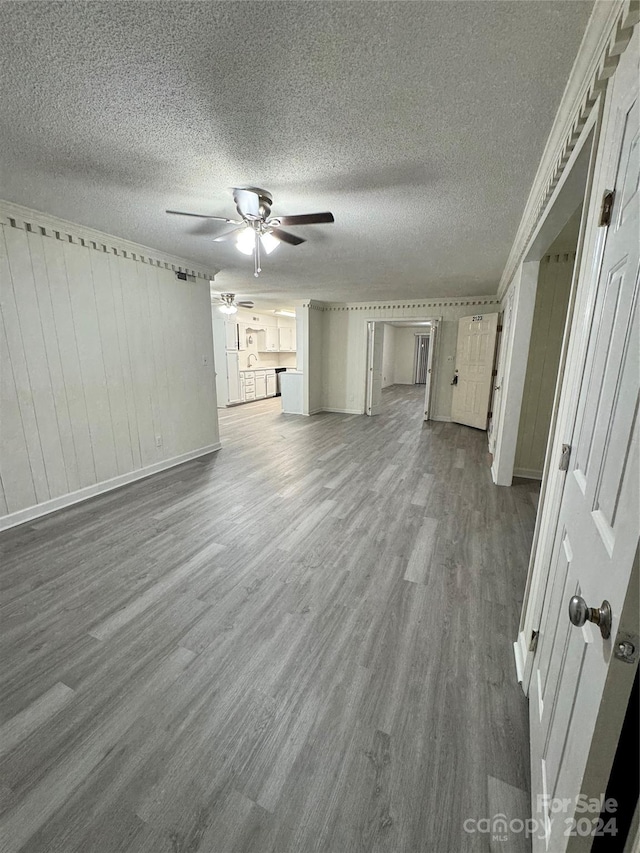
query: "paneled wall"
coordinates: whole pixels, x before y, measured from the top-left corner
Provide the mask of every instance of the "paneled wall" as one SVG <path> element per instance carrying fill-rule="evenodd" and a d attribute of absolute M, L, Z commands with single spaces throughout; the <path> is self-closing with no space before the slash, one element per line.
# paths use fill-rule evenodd
<path fill-rule="evenodd" d="M 3 527 L 124 482 L 219 446 L 214 381 L 209 284 L 203 277 L 193 282 L 178 281 L 173 270 L 45 234 L 47 230 L 12 227 L 6 220 L 0 229 L 0 367 L 2 410 L 0 424 L 0 516 L 15 515 L 0 521 Z"/>
<path fill-rule="evenodd" d="M 483 312 L 497 312 L 499 308 L 497 296 L 450 299 L 437 299 L 396 304 L 380 302 L 370 303 L 327 304 L 324 311 L 323 366 L 323 408 L 334 411 L 360 413 L 364 411 L 366 364 L 366 324 L 368 320 L 414 319 L 442 318 L 438 339 L 434 353 L 435 363 L 435 374 L 433 414 L 435 419 L 451 420 L 452 381 L 457 338 L 458 318 Z"/>

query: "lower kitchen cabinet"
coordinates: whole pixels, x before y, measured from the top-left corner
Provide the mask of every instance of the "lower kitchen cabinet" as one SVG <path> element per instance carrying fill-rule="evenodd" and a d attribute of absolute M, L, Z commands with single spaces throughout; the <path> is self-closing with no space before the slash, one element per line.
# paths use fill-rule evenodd
<path fill-rule="evenodd" d="M 240 375 L 241 379 L 241 398 L 243 402 L 247 402 L 264 398 L 276 395 L 276 375 L 274 369 L 266 369 L 251 371 L 249 370 L 241 371 Z"/>

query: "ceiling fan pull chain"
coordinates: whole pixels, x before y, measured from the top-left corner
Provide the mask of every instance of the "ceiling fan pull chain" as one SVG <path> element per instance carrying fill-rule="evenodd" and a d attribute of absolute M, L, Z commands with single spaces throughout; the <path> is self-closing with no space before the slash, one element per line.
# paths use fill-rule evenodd
<path fill-rule="evenodd" d="M 255 267 L 254 276 L 258 277 L 261 271 L 260 258 L 260 240 L 258 232 L 259 231 L 255 231 Z"/>

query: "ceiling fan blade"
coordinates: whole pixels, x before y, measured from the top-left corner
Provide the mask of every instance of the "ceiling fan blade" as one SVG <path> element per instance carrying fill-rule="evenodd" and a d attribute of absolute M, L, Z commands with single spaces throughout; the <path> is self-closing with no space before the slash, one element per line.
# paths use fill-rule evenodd
<path fill-rule="evenodd" d="M 235 223 L 240 221 L 230 219 L 225 217 L 214 216 L 210 215 L 203 215 L 195 213 L 185 212 L 173 210 L 166 210 L 166 213 L 174 215 L 188 216 L 193 217 L 207 219 L 211 219 L 225 222 L 230 223 Z"/>
<path fill-rule="evenodd" d="M 254 302 L 252 301 L 236 301 L 235 304 L 240 307 L 251 308 L 255 307 L 254 306 Z"/>
<path fill-rule="evenodd" d="M 233 194 L 236 205 L 242 216 L 251 218 L 260 219 L 261 215 L 259 207 L 260 203 L 259 195 L 255 192 L 246 189 L 234 188 Z"/>
<path fill-rule="evenodd" d="M 227 240 L 231 238 L 235 234 L 241 231 L 245 230 L 246 226 L 243 224 L 238 227 L 234 228 L 219 235 L 214 238 L 214 242 L 222 242 Z"/>
<path fill-rule="evenodd" d="M 273 221 L 278 224 L 287 226 L 313 224 L 332 223 L 335 221 L 332 213 L 328 212 L 305 214 L 300 215 L 282 216 L 274 217 Z"/>
<path fill-rule="evenodd" d="M 283 230 L 279 228 L 272 227 L 270 230 L 271 233 L 281 241 L 287 243 L 291 245 L 298 245 L 302 243 L 306 242 L 306 240 Z"/>

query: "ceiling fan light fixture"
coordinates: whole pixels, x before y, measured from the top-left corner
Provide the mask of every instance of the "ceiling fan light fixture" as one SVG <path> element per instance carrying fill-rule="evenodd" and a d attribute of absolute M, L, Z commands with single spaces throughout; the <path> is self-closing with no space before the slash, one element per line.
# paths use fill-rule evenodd
<path fill-rule="evenodd" d="M 281 241 L 279 239 L 269 232 L 264 232 L 266 233 L 261 234 L 261 240 L 262 246 L 267 255 L 271 254 L 280 244 Z"/>
<path fill-rule="evenodd" d="M 240 232 L 236 240 L 236 246 L 239 251 L 246 255 L 250 255 L 253 253 L 255 246 L 255 234 L 254 230 L 250 228 L 246 228 Z"/>
<path fill-rule="evenodd" d="M 236 306 L 231 304 L 223 304 L 218 306 L 218 310 L 223 313 L 229 315 L 235 314 L 238 310 Z"/>

